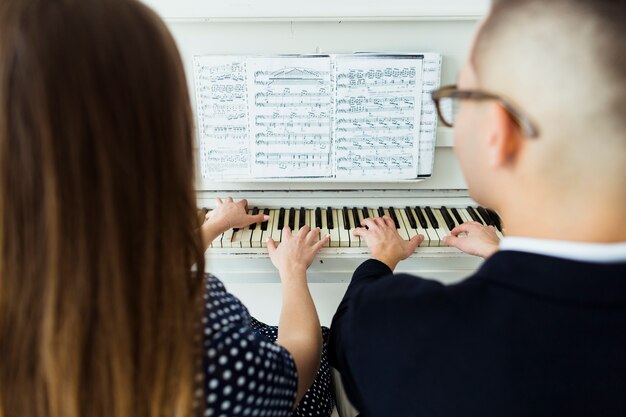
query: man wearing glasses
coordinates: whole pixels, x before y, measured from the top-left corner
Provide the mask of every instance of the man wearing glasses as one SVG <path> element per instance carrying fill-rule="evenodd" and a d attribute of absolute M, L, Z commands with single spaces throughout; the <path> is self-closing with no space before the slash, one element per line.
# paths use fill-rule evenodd
<path fill-rule="evenodd" d="M 366 219 L 355 233 L 366 241 L 373 257 L 357 269 L 331 327 L 331 364 L 340 371 L 348 396 L 363 416 L 626 416 L 626 46 L 626 0 L 496 0 L 477 33 L 469 59 L 462 70 L 458 86 L 445 87 L 432 94 L 443 124 L 455 128 L 455 149 L 474 201 L 498 211 L 505 224 L 505 237 L 500 242 L 492 229 L 471 222 L 460 225 L 445 243 L 486 259 L 480 270 L 459 284 L 448 286 L 422 278 L 392 273 L 398 263 L 414 251 L 418 241 L 404 242 L 386 219 Z"/>

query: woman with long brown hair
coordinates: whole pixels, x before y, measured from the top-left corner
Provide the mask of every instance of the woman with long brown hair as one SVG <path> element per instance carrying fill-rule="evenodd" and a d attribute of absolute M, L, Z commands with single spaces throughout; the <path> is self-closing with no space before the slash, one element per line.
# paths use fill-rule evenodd
<path fill-rule="evenodd" d="M 288 415 L 314 380 L 320 363 L 321 337 L 318 319 L 306 283 L 306 269 L 321 245 L 313 242 L 316 231 L 301 230 L 297 238 L 289 238 L 277 248 L 270 242 L 272 258 L 284 282 L 284 300 L 276 344 L 254 331 L 248 311 L 213 277 L 191 271 L 203 271 L 205 244 L 228 227 L 244 226 L 263 219 L 246 215 L 245 202 L 223 201 L 200 229 L 196 220 L 194 190 L 193 121 L 183 69 L 174 41 L 155 14 L 135 0 L 3 0 L 0 4 L 0 417 L 122 417 L 214 415 Z M 254 363 L 262 364 L 250 374 Z"/>

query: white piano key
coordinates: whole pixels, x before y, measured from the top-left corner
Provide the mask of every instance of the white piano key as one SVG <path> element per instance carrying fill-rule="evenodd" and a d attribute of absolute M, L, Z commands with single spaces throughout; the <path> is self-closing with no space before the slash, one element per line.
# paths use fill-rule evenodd
<path fill-rule="evenodd" d="M 274 225 L 274 221 L 275 219 L 274 215 L 276 212 L 276 210 L 271 209 L 269 213 L 269 217 L 268 221 L 267 230 L 263 231 L 262 232 L 260 239 L 260 243 L 263 248 L 267 247 L 267 238 L 272 237 L 272 233 Z"/>
<path fill-rule="evenodd" d="M 361 241 L 360 237 L 356 236 L 354 236 L 353 231 L 355 230 L 356 226 L 356 220 L 353 215 L 352 209 L 350 206 L 348 209 L 348 216 L 350 231 L 349 230 L 350 243 L 350 247 L 360 247 L 361 245 Z"/>
<path fill-rule="evenodd" d="M 410 223 L 408 218 L 403 208 L 400 212 L 401 216 L 400 215 L 398 219 L 402 221 L 404 225 L 406 231 L 408 235 L 409 240 L 418 235 L 417 229 L 413 228 Z"/>
<path fill-rule="evenodd" d="M 242 248 L 248 248 L 252 247 L 251 241 L 253 232 L 249 227 L 244 228 L 240 239 Z M 252 210 L 248 210 L 248 214 L 252 216 Z M 256 223 L 256 228 L 260 227 L 260 223 Z"/>
<path fill-rule="evenodd" d="M 337 212 L 336 210 L 332 209 L 331 210 L 331 214 L 333 221 L 333 225 L 334 225 L 333 229 L 329 229 L 330 239 L 330 247 L 335 247 L 335 248 L 340 246 L 340 235 L 338 227 L 339 227 Z M 326 219 L 323 220 L 326 221 Z M 327 210 L 326 208 L 325 211 Z"/>
<path fill-rule="evenodd" d="M 326 209 L 321 209 L 321 221 L 320 238 L 322 238 L 327 235 L 331 234 L 328 228 L 327 220 L 326 215 Z M 326 242 L 323 247 L 331 247 L 332 235 L 331 236 L 331 240 Z"/>
<path fill-rule="evenodd" d="M 403 208 L 402 210 L 394 207 L 393 209 L 395 215 L 397 219 L 399 228 L 397 230 L 400 235 L 403 239 L 408 241 L 410 238 L 407 228 L 411 228 L 408 222 L 408 218 L 405 222 L 403 219 L 402 214 Z"/>
<path fill-rule="evenodd" d="M 280 210 L 278 209 L 274 209 L 276 210 L 273 210 L 274 215 L 274 219 L 273 224 L 271 231 L 271 236 L 273 240 L 277 243 L 280 243 L 281 239 L 282 230 L 278 230 L 279 224 L 279 218 Z M 284 220 L 286 221 L 288 217 L 287 212 L 286 210 L 285 213 L 285 218 Z"/>
<path fill-rule="evenodd" d="M 427 226 L 424 230 L 423 228 L 425 239 L 425 243 L 428 242 L 428 247 L 435 247 L 440 245 L 439 240 L 439 236 L 436 230 L 432 226 L 429 219 L 424 210 L 424 207 L 420 206 L 421 212 L 426 220 Z"/>
<path fill-rule="evenodd" d="M 338 231 L 339 235 L 339 247 L 350 247 L 350 231 L 344 228 L 344 223 L 343 214 L 341 209 L 335 209 L 334 212 L 337 216 L 337 222 L 335 225 Z"/>
<path fill-rule="evenodd" d="M 232 239 L 234 232 L 234 230 L 232 228 L 224 232 L 222 239 L 222 246 L 223 248 L 232 247 L 231 244 Z"/>
<path fill-rule="evenodd" d="M 230 247 L 233 248 L 242 248 L 241 239 L 244 232 L 242 228 L 237 230 L 233 230 L 233 232 L 230 243 Z"/>

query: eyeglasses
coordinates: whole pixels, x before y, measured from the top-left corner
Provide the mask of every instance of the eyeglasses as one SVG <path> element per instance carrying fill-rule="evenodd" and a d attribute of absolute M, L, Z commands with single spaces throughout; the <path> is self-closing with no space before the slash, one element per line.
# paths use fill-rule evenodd
<path fill-rule="evenodd" d="M 460 100 L 496 100 L 510 115 L 519 126 L 527 137 L 536 138 L 539 134 L 538 130 L 531 120 L 506 99 L 494 94 L 473 90 L 459 90 L 456 85 L 452 85 L 443 87 L 432 92 L 431 96 L 436 106 L 437 112 L 440 119 L 445 126 L 453 127 L 459 107 Z"/>

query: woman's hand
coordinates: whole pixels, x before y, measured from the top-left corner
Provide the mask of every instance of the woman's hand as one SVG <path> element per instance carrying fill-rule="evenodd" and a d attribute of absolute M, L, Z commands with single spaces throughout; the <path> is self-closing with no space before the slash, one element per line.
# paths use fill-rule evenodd
<path fill-rule="evenodd" d="M 207 213 L 207 223 L 211 224 L 220 234 L 232 228 L 243 228 L 255 223 L 262 222 L 268 220 L 269 216 L 261 214 L 255 215 L 248 214 L 247 200 L 243 199 L 235 203 L 231 197 L 228 197 L 224 203 L 220 198 L 216 198 L 216 208 Z"/>
<path fill-rule="evenodd" d="M 283 228 L 281 244 L 277 246 L 274 240 L 270 237 L 267 241 L 269 255 L 274 266 L 278 269 L 283 280 L 288 279 L 288 277 L 300 277 L 304 275 L 306 271 L 313 261 L 314 257 L 329 239 L 329 234 L 320 239 L 318 237 L 320 232 L 319 228 L 312 229 L 308 226 L 303 226 L 296 236 L 292 236 L 291 230 L 287 227 Z"/>
<path fill-rule="evenodd" d="M 393 271 L 398 263 L 402 260 L 410 256 L 424 239 L 424 236 L 418 235 L 407 241 L 403 240 L 396 228 L 394 222 L 388 215 L 381 217 L 363 219 L 360 225 L 364 226 L 354 230 L 353 234 L 364 239 L 371 253 L 372 257 L 384 263 Z"/>
<path fill-rule="evenodd" d="M 489 257 L 499 250 L 499 244 L 500 240 L 496 234 L 496 228 L 492 226 L 485 226 L 477 222 L 466 222 L 456 227 L 451 231 L 451 235 L 444 237 L 443 242 L 449 246 L 455 247 L 468 254 L 485 258 Z"/>

